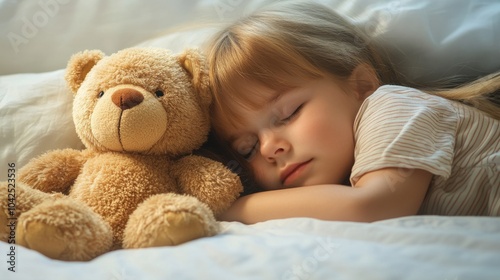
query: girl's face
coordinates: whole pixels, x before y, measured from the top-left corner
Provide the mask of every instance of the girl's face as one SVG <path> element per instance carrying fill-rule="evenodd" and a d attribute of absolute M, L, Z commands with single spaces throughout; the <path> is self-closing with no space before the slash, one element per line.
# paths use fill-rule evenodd
<path fill-rule="evenodd" d="M 322 184 L 340 184 L 346 180 L 354 163 L 354 143 L 353 126 L 355 117 L 364 98 L 361 98 L 347 80 L 340 81 L 332 78 L 323 78 L 305 82 L 290 90 L 278 93 L 268 88 L 253 84 L 242 85 L 250 94 L 256 92 L 275 98 L 259 109 L 250 109 L 235 104 L 237 112 L 243 121 L 241 125 L 235 128 L 223 129 L 223 135 L 227 136 L 233 149 L 241 155 L 248 161 L 256 180 L 263 188 L 268 190 Z"/>

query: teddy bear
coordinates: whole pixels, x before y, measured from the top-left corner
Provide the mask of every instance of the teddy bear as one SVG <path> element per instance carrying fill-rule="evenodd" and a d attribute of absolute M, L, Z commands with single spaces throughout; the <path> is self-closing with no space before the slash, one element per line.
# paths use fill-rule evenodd
<path fill-rule="evenodd" d="M 8 187 L 15 187 L 15 196 L 0 201 L 0 224 L 11 227 L 0 226 L 0 239 L 4 241 L 14 239 L 17 244 L 36 250 L 50 258 L 71 261 L 87 261 L 114 249 L 177 245 L 192 240 L 217 234 L 219 229 L 216 217 L 228 208 L 243 191 L 239 177 L 220 162 L 193 153 L 205 142 L 210 130 L 209 108 L 212 101 L 205 58 L 198 49 L 188 48 L 178 55 L 164 48 L 126 48 L 107 57 L 101 50 L 87 50 L 71 56 L 66 69 L 65 79 L 74 96 L 72 115 L 77 133 L 85 147 L 81 150 L 71 149 L 53 150 L 31 160 L 19 170 L 16 180 L 0 183 L 0 191 L 7 197 Z"/>

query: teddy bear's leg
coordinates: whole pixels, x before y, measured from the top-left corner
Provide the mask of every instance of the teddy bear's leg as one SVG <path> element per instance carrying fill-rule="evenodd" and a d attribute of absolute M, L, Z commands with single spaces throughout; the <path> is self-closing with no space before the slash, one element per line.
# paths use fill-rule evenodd
<path fill-rule="evenodd" d="M 160 194 L 152 197 L 143 202 L 131 215 L 126 226 L 124 233 L 123 248 L 134 248 L 177 245 L 195 239 L 214 235 L 219 231 L 217 222 L 216 222 L 211 210 L 203 203 L 191 196 L 170 193 L 168 194 Z"/>
<path fill-rule="evenodd" d="M 22 214 L 19 218 L 16 233 L 16 242 L 21 245 L 35 250 L 51 258 L 55 259 L 73 261 L 84 261 L 89 260 L 110 250 L 112 243 L 112 231 L 110 227 L 99 215 L 94 212 L 86 205 L 78 201 L 66 197 L 53 201 L 47 201 Z"/>
<path fill-rule="evenodd" d="M 15 231 L 17 220 L 21 214 L 41 203 L 48 200 L 54 200 L 64 196 L 65 195 L 59 193 L 49 194 L 32 188 L 23 183 L 19 182 L 16 183 L 0 182 L 0 208 L 0 240 L 5 242 L 10 241 L 14 241 L 15 237 Z"/>

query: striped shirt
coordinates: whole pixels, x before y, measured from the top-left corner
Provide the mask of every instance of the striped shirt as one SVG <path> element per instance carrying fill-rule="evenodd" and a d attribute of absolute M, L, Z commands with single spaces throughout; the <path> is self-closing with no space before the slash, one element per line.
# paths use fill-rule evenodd
<path fill-rule="evenodd" d="M 419 210 L 419 214 L 436 215 L 479 215 L 500 216 L 500 122 L 469 106 L 425 93 L 415 89 L 398 86 L 387 85 L 381 87 L 365 100 L 359 111 L 354 124 L 355 138 L 355 163 L 350 176 L 352 185 L 365 173 L 387 167 L 399 168 L 400 181 L 409 175 L 412 169 L 422 169 L 434 174 L 425 198 Z"/>

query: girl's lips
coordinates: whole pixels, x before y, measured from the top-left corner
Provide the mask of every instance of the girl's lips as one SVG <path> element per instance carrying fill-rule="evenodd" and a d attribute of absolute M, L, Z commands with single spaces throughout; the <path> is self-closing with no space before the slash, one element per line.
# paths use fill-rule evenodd
<path fill-rule="evenodd" d="M 280 174 L 280 180 L 283 185 L 286 185 L 287 181 L 290 181 L 296 179 L 296 177 L 300 176 L 300 171 L 301 171 L 313 160 L 311 159 L 306 161 L 299 163 L 292 164 L 286 167 Z"/>

